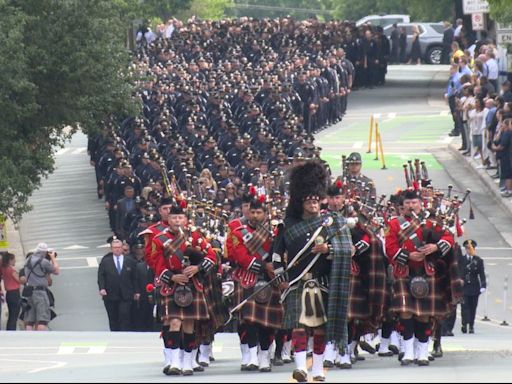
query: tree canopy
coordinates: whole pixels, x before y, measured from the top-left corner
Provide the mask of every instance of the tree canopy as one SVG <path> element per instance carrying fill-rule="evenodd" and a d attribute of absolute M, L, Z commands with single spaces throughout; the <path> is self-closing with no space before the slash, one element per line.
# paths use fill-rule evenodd
<path fill-rule="evenodd" d="M 53 153 L 78 126 L 87 133 L 99 128 L 102 120 L 110 114 L 134 111 L 136 106 L 132 103 L 130 85 L 125 73 L 131 57 L 124 47 L 126 20 L 122 20 L 122 1 L 113 2 L 100 0 L 81 1 L 77 0 L 0 0 L 0 32 L 4 38 L 0 48 L 0 108 L 0 189 L 0 213 L 4 213 L 16 222 L 29 210 L 28 199 L 32 192 L 40 185 L 41 179 L 54 170 Z"/>
<path fill-rule="evenodd" d="M 510 0 L 488 0 L 490 7 L 490 15 L 492 19 L 498 22 L 503 24 L 508 25 L 512 24 L 512 6 Z"/>

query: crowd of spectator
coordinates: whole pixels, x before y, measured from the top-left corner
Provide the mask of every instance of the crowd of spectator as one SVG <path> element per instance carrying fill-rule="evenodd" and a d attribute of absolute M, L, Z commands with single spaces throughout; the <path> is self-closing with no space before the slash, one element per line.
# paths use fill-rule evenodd
<path fill-rule="evenodd" d="M 445 95 L 450 107 L 454 123 L 450 136 L 462 136 L 462 145 L 459 149 L 464 156 L 471 156 L 480 163 L 478 168 L 497 171 L 491 176 L 500 181 L 500 187 L 503 197 L 512 197 L 512 191 L 512 131 L 512 97 L 511 82 L 507 80 L 498 85 L 498 51 L 495 45 L 484 41 L 477 41 L 464 49 L 455 40 L 452 44 L 450 75 Z"/>

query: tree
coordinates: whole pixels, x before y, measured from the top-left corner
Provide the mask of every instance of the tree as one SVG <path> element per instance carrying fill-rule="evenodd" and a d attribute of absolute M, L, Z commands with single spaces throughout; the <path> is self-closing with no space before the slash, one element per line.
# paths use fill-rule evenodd
<path fill-rule="evenodd" d="M 144 0 L 141 6 L 144 13 L 146 17 L 159 17 L 165 22 L 170 18 L 176 15 L 181 11 L 185 10 L 190 9 L 191 4 L 192 0 Z"/>
<path fill-rule="evenodd" d="M 126 74 L 131 55 L 124 49 L 125 26 L 118 3 L 104 0 L 81 1 L 77 0 L 0 0 L 0 30 L 4 40 L 0 47 L 0 95 L 0 138 L 0 211 L 16 222 L 29 210 L 28 199 L 32 192 L 40 185 L 41 180 L 54 170 L 53 152 L 79 127 L 86 132 L 98 130 L 103 120 L 112 113 L 135 113 L 135 107 L 131 98 L 131 88 Z"/>
<path fill-rule="evenodd" d="M 512 8 L 509 0 L 488 0 L 490 7 L 490 15 L 492 19 L 500 23 L 507 25 L 512 24 Z"/>
<path fill-rule="evenodd" d="M 227 11 L 231 8 L 233 4 L 232 0 L 192 0 L 191 4 L 189 9 L 181 11 L 177 16 L 177 18 L 185 20 L 189 18 L 194 15 L 202 19 L 217 20 L 225 17 Z"/>

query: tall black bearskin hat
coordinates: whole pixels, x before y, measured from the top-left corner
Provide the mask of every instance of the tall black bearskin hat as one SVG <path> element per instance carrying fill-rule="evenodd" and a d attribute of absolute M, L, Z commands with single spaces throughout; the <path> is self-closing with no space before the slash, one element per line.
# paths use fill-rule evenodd
<path fill-rule="evenodd" d="M 415 189 L 410 188 L 402 192 L 401 200 L 400 202 L 402 206 L 404 201 L 404 200 L 415 199 L 423 200 L 422 199 L 421 193 L 420 191 Z"/>
<path fill-rule="evenodd" d="M 303 212 L 303 201 L 310 199 L 315 199 L 322 200 L 326 195 L 329 177 L 325 167 L 320 161 L 310 161 L 302 165 L 299 165 L 293 168 L 290 176 L 289 193 L 290 197 L 286 215 L 296 219 L 301 219 Z"/>

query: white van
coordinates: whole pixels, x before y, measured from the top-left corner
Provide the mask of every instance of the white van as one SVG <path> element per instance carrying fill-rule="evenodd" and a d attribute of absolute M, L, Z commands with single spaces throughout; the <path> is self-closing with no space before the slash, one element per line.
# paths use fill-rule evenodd
<path fill-rule="evenodd" d="M 410 15 L 391 14 L 393 15 L 370 15 L 360 19 L 356 22 L 356 26 L 358 27 L 364 24 L 368 23 L 374 26 L 378 26 L 385 27 L 392 24 L 397 23 L 410 23 Z"/>

